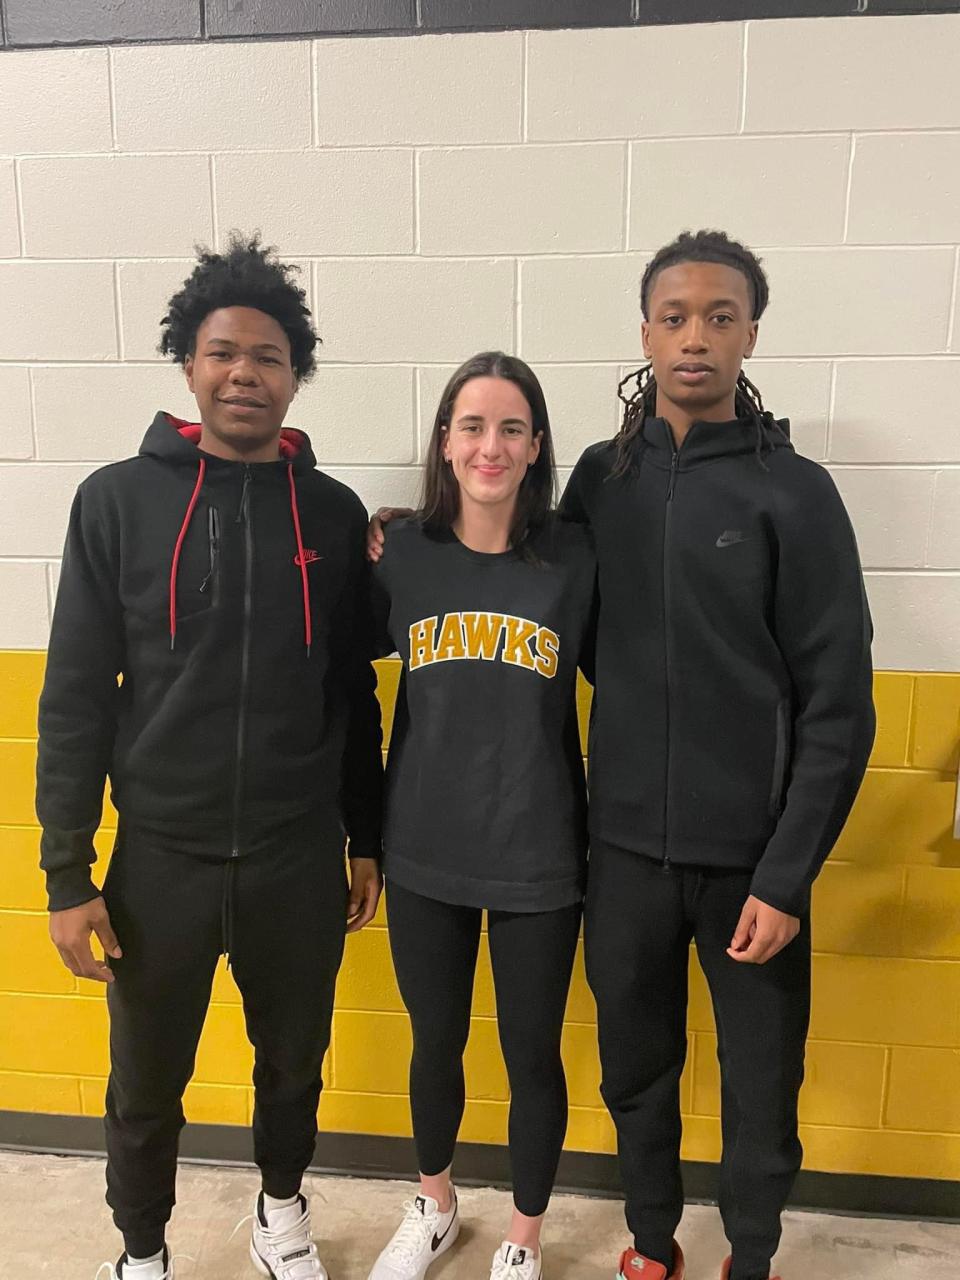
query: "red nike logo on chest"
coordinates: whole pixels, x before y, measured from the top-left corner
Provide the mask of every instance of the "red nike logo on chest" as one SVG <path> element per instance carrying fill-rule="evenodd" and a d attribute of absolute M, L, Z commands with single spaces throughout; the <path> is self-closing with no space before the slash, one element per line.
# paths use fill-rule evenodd
<path fill-rule="evenodd" d="M 294 564 L 299 567 L 321 560 L 322 558 L 315 550 L 304 548 L 302 552 L 302 560 L 299 552 L 294 558 Z"/>

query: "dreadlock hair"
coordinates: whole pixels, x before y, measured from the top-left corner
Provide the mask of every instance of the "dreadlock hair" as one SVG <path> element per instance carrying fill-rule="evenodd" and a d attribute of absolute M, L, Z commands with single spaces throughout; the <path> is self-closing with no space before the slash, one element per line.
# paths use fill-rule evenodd
<path fill-rule="evenodd" d="M 262 245 L 258 231 L 248 238 L 238 231 L 232 231 L 226 253 L 217 253 L 197 245 L 197 263 L 180 290 L 168 301 L 168 311 L 161 321 L 162 334 L 158 350 L 181 365 L 195 352 L 197 332 L 207 315 L 224 307 L 243 306 L 258 310 L 272 317 L 284 331 L 290 343 L 292 369 L 299 383 L 307 381 L 315 370 L 314 350 L 320 340 L 313 327 L 304 289 L 300 288 L 291 277 L 300 270 L 296 265 L 280 263 L 275 248 Z"/>
<path fill-rule="evenodd" d="M 745 246 L 721 231 L 701 230 L 695 233 L 684 232 L 674 241 L 660 249 L 646 267 L 641 282 L 641 308 L 644 319 L 648 319 L 648 303 L 655 279 L 664 269 L 687 262 L 717 263 L 739 271 L 746 279 L 751 294 L 753 322 L 760 319 L 769 301 L 769 285 L 759 259 Z M 612 475 L 624 475 L 643 453 L 642 427 L 645 419 L 656 414 L 657 386 L 650 363 L 623 378 L 618 387 L 618 397 L 625 406 L 620 430 L 616 438 L 617 455 Z M 737 417 L 753 423 L 756 434 L 756 456 L 760 466 L 766 468 L 762 455 L 766 443 L 765 426 L 774 420 L 765 409 L 759 389 L 740 371 L 735 392 L 735 410 Z M 626 390 L 631 382 L 637 383 L 631 394 Z"/>

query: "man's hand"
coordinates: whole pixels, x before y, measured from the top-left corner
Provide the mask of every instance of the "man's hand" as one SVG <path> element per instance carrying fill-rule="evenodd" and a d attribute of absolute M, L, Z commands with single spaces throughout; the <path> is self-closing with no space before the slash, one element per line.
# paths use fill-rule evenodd
<path fill-rule="evenodd" d="M 104 899 L 100 896 L 75 907 L 50 913 L 49 922 L 50 935 L 66 967 L 75 976 L 111 984 L 115 976 L 105 958 L 120 958 L 122 953 L 111 925 Z M 95 933 L 103 948 L 105 955 L 104 961 L 98 961 L 93 954 L 90 943 L 90 933 Z"/>
<path fill-rule="evenodd" d="M 776 955 L 796 937 L 800 928 L 799 918 L 777 910 L 752 895 L 747 898 L 727 953 L 733 960 L 746 963 L 763 964 Z"/>
<path fill-rule="evenodd" d="M 348 922 L 346 932 L 351 933 L 358 931 L 371 921 L 375 915 L 383 883 L 378 864 L 374 858 L 350 858 L 350 891 L 347 912 Z"/>
<path fill-rule="evenodd" d="M 367 558 L 372 563 L 377 563 L 383 554 L 384 544 L 383 526 L 395 518 L 407 517 L 413 514 L 413 510 L 406 508 L 393 508 L 385 507 L 377 510 L 369 522 L 367 534 Z"/>

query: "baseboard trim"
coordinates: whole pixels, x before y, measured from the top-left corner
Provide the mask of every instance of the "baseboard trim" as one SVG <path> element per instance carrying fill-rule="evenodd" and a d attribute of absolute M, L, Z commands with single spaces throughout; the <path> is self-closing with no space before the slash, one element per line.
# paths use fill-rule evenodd
<path fill-rule="evenodd" d="M 804 1170 L 799 1174 L 789 1204 L 790 1208 L 863 1216 L 918 1218 L 960 1223 L 960 1181 L 833 1173 Z M 412 1139 L 350 1133 L 324 1133 L 318 1136 L 312 1168 L 313 1172 L 370 1178 L 410 1178 L 416 1165 Z M 103 1124 L 100 1118 L 0 1110 L 0 1147 L 39 1154 L 103 1156 L 105 1150 Z M 246 1127 L 208 1124 L 187 1124 L 181 1137 L 180 1158 L 187 1162 L 252 1165 L 251 1134 Z M 569 1151 L 562 1153 L 556 1190 L 603 1197 L 619 1197 L 620 1187 L 616 1158 L 609 1155 Z M 510 1184 L 507 1148 L 493 1144 L 459 1143 L 457 1155 L 457 1179 L 462 1185 L 503 1186 Z M 689 1161 L 683 1163 L 684 1192 L 689 1202 L 716 1202 L 718 1168 L 713 1163 Z"/>

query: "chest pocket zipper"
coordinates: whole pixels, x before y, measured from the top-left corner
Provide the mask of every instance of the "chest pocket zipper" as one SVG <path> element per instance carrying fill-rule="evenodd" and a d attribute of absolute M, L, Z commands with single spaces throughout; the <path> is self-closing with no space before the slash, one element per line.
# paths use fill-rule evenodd
<path fill-rule="evenodd" d="M 215 605 L 219 598 L 220 523 L 218 510 L 212 506 L 208 510 L 208 529 L 209 571 L 198 589 L 204 594 L 209 589 L 211 593 L 211 604 Z"/>

